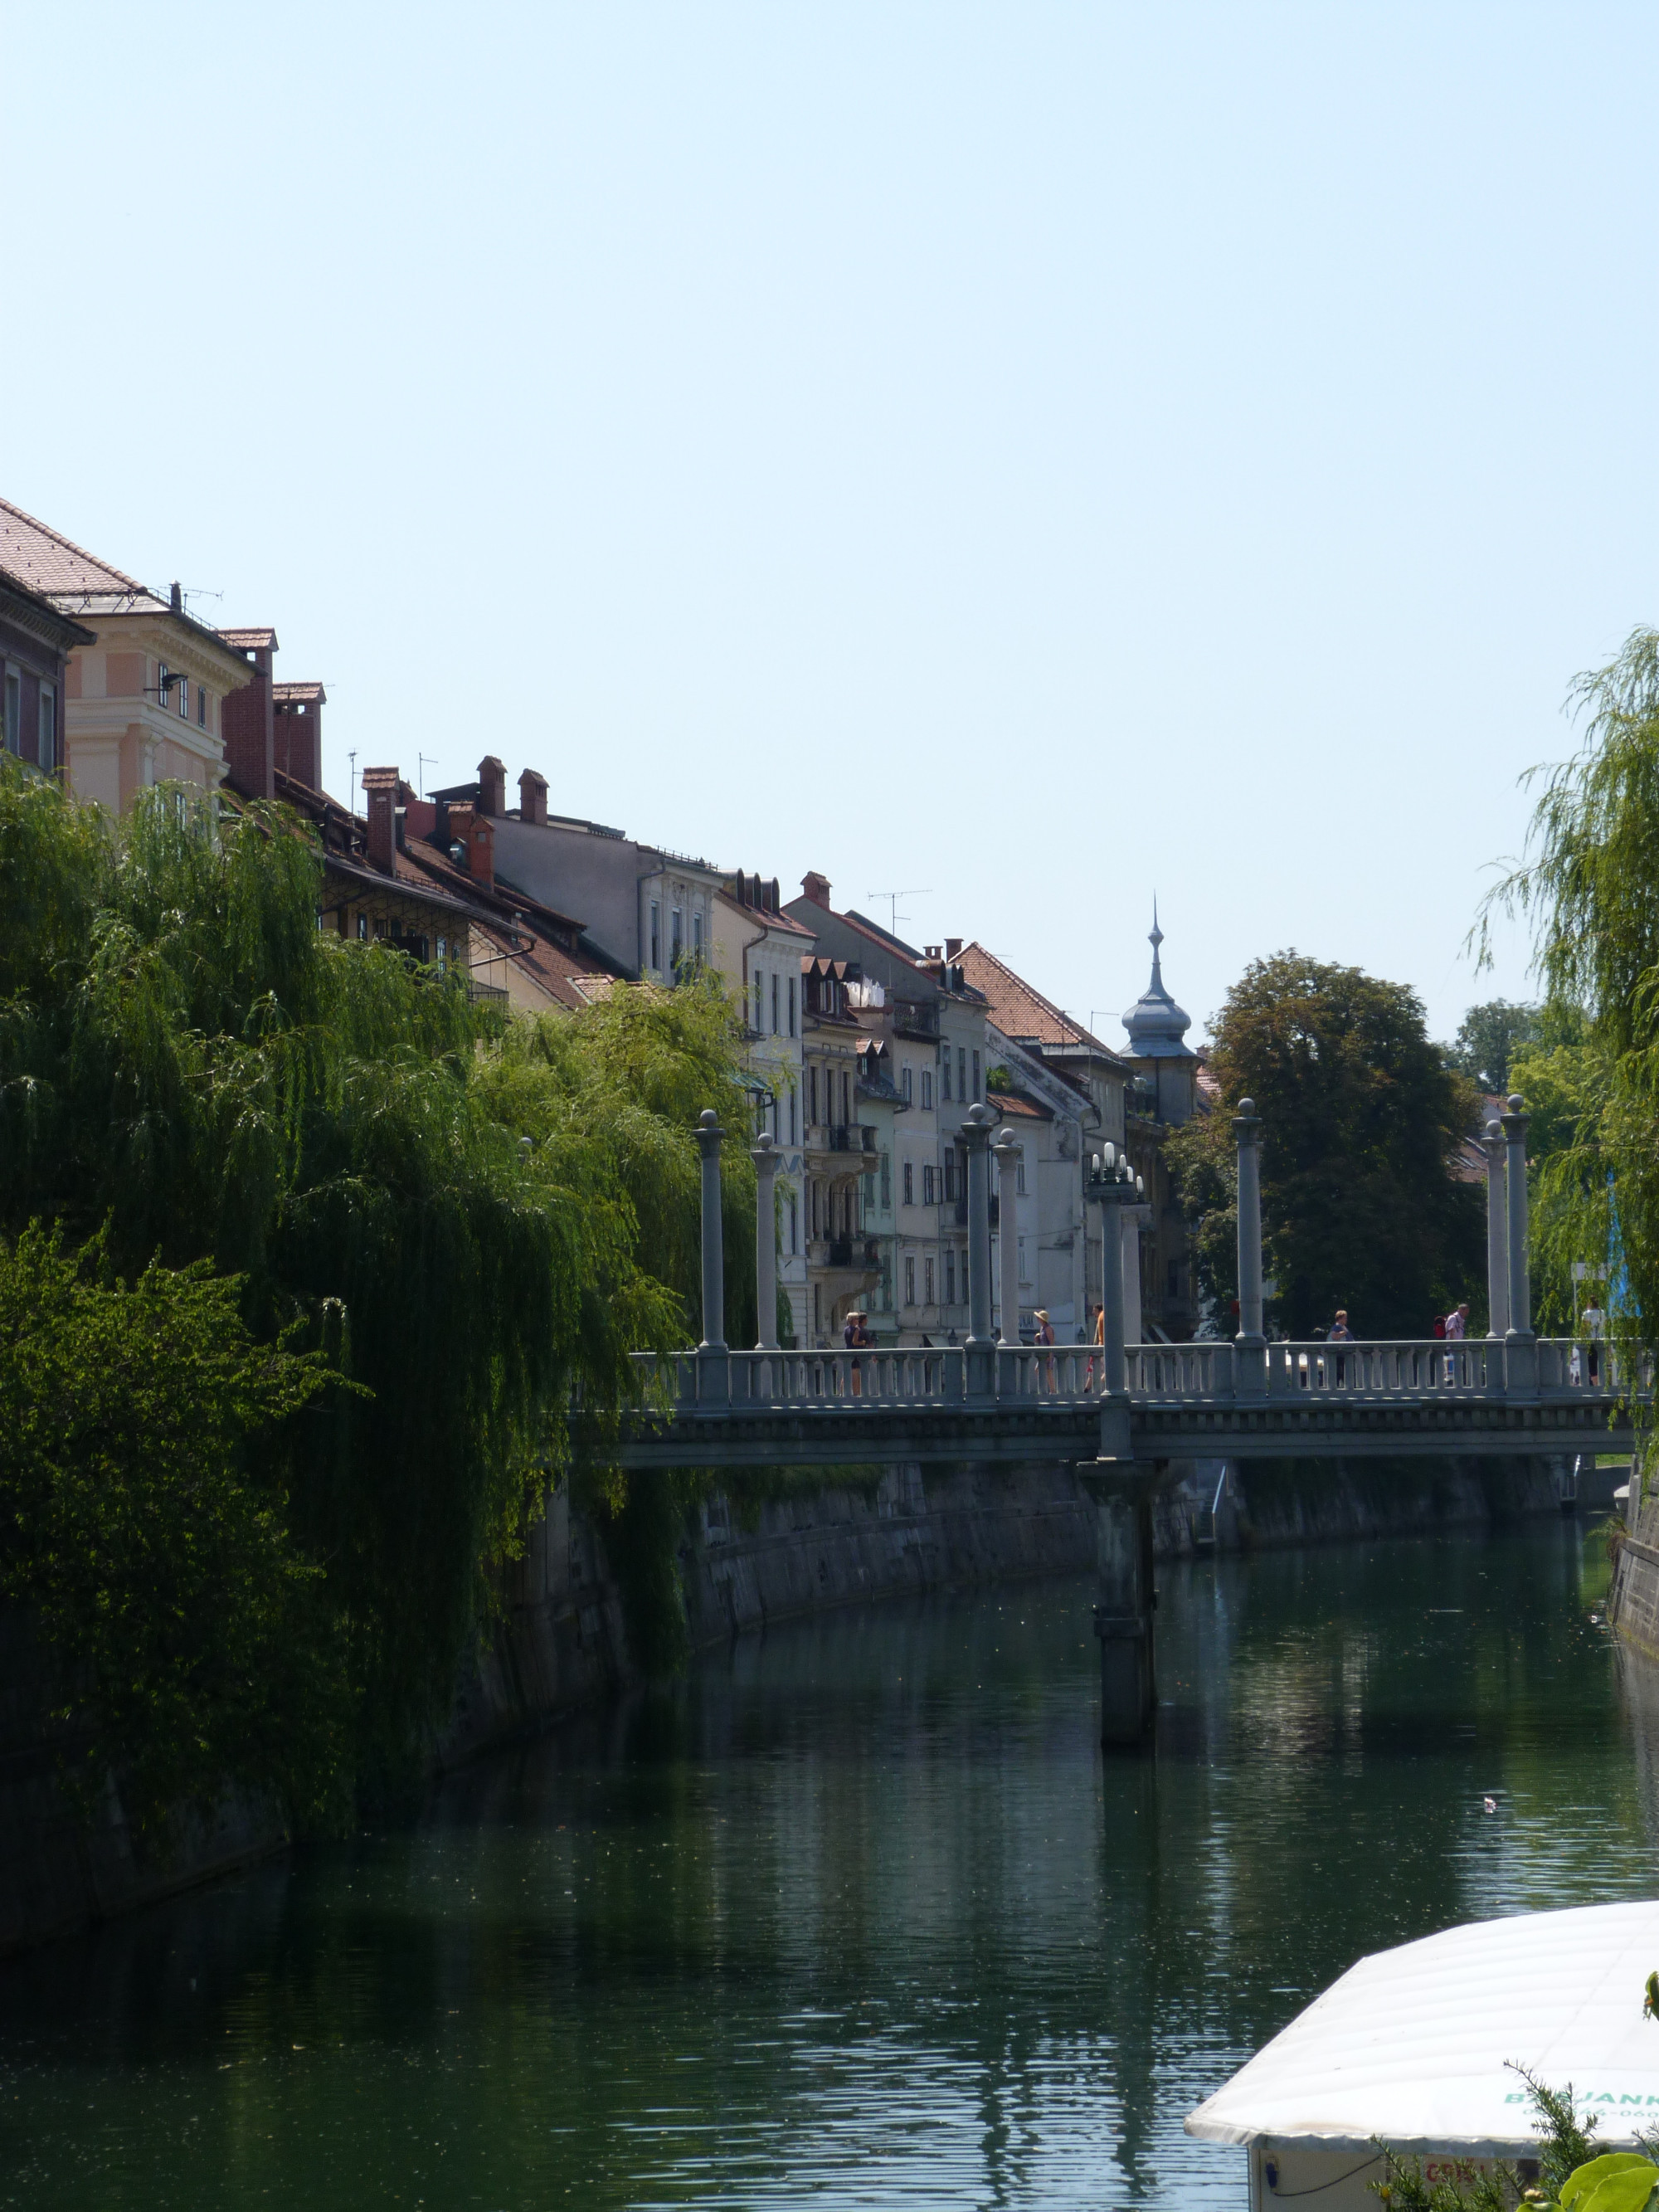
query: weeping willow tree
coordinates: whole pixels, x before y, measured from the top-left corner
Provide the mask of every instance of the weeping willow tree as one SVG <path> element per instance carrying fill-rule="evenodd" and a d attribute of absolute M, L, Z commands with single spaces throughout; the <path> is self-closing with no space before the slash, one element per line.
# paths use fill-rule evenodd
<path fill-rule="evenodd" d="M 1608 1287 L 1600 1293 L 1613 1333 L 1629 1348 L 1653 1346 L 1659 1309 L 1659 631 L 1637 629 L 1613 663 L 1579 677 L 1570 696 L 1583 738 L 1571 760 L 1533 775 L 1541 784 L 1522 860 L 1491 892 L 1479 928 L 1482 949 L 1493 908 L 1523 917 L 1532 930 L 1535 961 L 1547 993 L 1538 1036 L 1517 1053 L 1510 1074 L 1533 1109 L 1534 1252 L 1540 1320 L 1562 1326 L 1574 1321 L 1574 1267 L 1581 1262 Z"/>
<path fill-rule="evenodd" d="M 204 1261 L 235 1281 L 238 1313 L 254 1339 L 323 1356 L 337 1377 L 300 1415 L 307 1445 L 286 1461 L 283 1510 L 299 1552 L 319 1568 L 345 1641 L 359 1778 L 396 1771 L 447 1711 L 457 1663 L 566 1448 L 565 1407 L 575 1386 L 591 1407 L 617 1407 L 629 1392 L 629 1352 L 688 1342 L 697 1262 L 696 1111 L 713 1103 L 735 1137 L 747 1127 L 736 1015 L 712 982 L 668 993 L 626 989 L 580 1014 L 512 1021 L 471 1006 L 459 978 L 416 969 L 389 946 L 347 942 L 318 930 L 321 859 L 289 816 L 259 805 L 234 817 L 187 793 L 154 792 L 119 825 L 9 767 L 0 787 L 0 1236 L 48 1223 L 70 1249 L 94 1237 L 117 1280 Z M 732 1143 L 725 1184 L 735 1322 L 752 1322 L 754 1176 L 743 1145 Z M 625 1486 L 599 1473 L 595 1494 L 614 1518 L 629 1511 Z"/>

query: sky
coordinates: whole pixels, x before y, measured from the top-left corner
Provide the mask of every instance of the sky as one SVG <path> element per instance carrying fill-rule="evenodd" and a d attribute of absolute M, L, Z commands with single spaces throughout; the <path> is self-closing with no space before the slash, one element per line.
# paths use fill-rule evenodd
<path fill-rule="evenodd" d="M 806 869 L 916 943 L 975 936 L 1107 1038 L 1145 983 L 1155 894 L 1169 985 L 1201 1032 L 1249 961 L 1288 947 L 1412 985 L 1444 1037 L 1474 1000 L 1529 994 L 1525 939 L 1506 925 L 1484 975 L 1463 949 L 1494 868 L 1525 839 L 1524 771 L 1572 750 L 1567 685 L 1659 613 L 1655 425 L 1657 10 L 1644 5 L 907 4 L 359 6 L 6 10 L 9 344 L 0 362 L 0 494 L 215 623 L 274 624 L 280 678 L 325 681 L 326 781 L 389 763 L 428 788 L 470 778 L 485 752 L 547 775 L 550 807 L 796 887 Z"/>

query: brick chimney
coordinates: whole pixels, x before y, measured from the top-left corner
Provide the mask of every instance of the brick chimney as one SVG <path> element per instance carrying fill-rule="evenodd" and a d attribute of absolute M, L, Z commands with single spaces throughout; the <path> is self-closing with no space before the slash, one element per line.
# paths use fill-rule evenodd
<path fill-rule="evenodd" d="M 368 821 L 368 858 L 370 866 L 388 876 L 393 874 L 396 839 L 396 811 L 400 778 L 396 767 L 365 768 L 360 779 L 365 793 Z"/>
<path fill-rule="evenodd" d="M 479 796 L 477 803 L 478 811 L 486 816 L 498 818 L 504 815 L 506 773 L 503 763 L 495 756 L 486 756 L 478 764 Z"/>
<path fill-rule="evenodd" d="M 810 872 L 802 878 L 802 891 L 805 898 L 829 909 L 831 887 L 828 879 L 817 872 Z"/>
<path fill-rule="evenodd" d="M 546 780 L 536 771 L 526 768 L 519 776 L 521 822 L 537 826 L 546 826 Z"/>
<path fill-rule="evenodd" d="M 274 761 L 276 768 L 314 792 L 322 790 L 320 719 L 326 692 L 319 683 L 281 683 L 274 685 Z"/>
<path fill-rule="evenodd" d="M 247 682 L 225 696 L 221 705 L 221 727 L 228 773 L 236 787 L 252 799 L 270 799 L 274 794 L 274 764 L 273 654 L 277 642 L 272 629 L 228 633 L 226 639 L 243 654 L 247 665 Z"/>
<path fill-rule="evenodd" d="M 947 962 L 955 963 L 958 960 L 962 950 L 963 940 L 959 937 L 947 938 L 945 941 L 945 956 Z"/>
<path fill-rule="evenodd" d="M 484 888 L 493 890 L 493 827 L 471 802 L 451 802 L 447 810 L 450 843 L 459 843 L 463 851 L 459 865 Z"/>

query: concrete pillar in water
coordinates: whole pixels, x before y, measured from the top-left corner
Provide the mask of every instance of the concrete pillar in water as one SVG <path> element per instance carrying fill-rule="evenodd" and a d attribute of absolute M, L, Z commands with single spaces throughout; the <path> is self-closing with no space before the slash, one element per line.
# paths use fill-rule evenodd
<path fill-rule="evenodd" d="M 992 1334 L 989 1235 L 988 1148 L 996 1118 L 989 1107 L 979 1102 L 969 1108 L 961 1127 L 961 1140 L 967 1152 L 969 1233 L 969 1333 L 965 1341 L 966 1392 L 971 1397 L 991 1396 L 994 1387 L 994 1340 Z"/>
<path fill-rule="evenodd" d="M 1509 1297 L 1505 1349 L 1506 1390 L 1515 1395 L 1534 1395 L 1537 1389 L 1537 1344 L 1530 1322 L 1528 1202 L 1526 1174 L 1526 1139 L 1528 1121 L 1522 1095 L 1512 1094 L 1501 1122 L 1506 1143 L 1506 1198 Z"/>
<path fill-rule="evenodd" d="M 1237 1335 L 1237 1389 L 1239 1395 L 1264 1395 L 1267 1384 L 1263 1310 L 1259 1142 L 1261 1126 L 1252 1099 L 1243 1098 L 1233 1122 L 1237 1147 L 1237 1266 L 1239 1289 L 1239 1327 Z"/>
<path fill-rule="evenodd" d="M 729 1398 L 730 1384 L 727 1346 L 724 1336 L 723 1231 L 721 1207 L 720 1144 L 724 1133 L 712 1108 L 702 1112 L 696 1134 L 702 1158 L 702 1275 L 703 1338 L 698 1347 L 698 1398 L 702 1403 L 725 1403 Z"/>
<path fill-rule="evenodd" d="M 1481 1142 L 1486 1164 L 1488 1289 L 1489 1296 L 1489 1338 L 1502 1340 L 1506 1335 L 1509 1321 L 1509 1291 L 1506 1176 L 1505 1172 L 1506 1145 L 1501 1123 L 1496 1119 L 1487 1121 Z"/>
<path fill-rule="evenodd" d="M 1006 1127 L 999 1130 L 990 1149 L 997 1168 L 999 1222 L 998 1235 L 999 1264 L 1000 1341 L 1004 1349 L 1017 1350 L 1020 1345 L 1018 1224 L 1018 1173 L 1020 1149 L 1011 1129 Z M 1000 1363 L 999 1389 L 1003 1387 Z"/>
<path fill-rule="evenodd" d="M 776 1230 L 775 1185 L 781 1154 L 772 1133 L 763 1131 L 750 1151 L 757 1177 L 757 1349 L 777 1349 Z"/>
<path fill-rule="evenodd" d="M 1146 1745 L 1152 1730 L 1156 1701 L 1153 1630 L 1154 1607 L 1152 1496 L 1156 1477 L 1152 1467 L 1098 1462 L 1079 1469 L 1096 1507 L 1097 1590 L 1093 1624 L 1101 1654 L 1101 1742 L 1107 1747 L 1133 1748 Z"/>

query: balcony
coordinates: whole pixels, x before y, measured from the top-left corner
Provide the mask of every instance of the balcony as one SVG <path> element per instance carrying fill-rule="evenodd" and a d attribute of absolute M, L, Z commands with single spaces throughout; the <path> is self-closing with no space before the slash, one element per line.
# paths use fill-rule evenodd
<path fill-rule="evenodd" d="M 807 1256 L 810 1266 L 841 1269 L 879 1270 L 879 1243 L 876 1238 L 860 1237 L 809 1240 Z"/>
<path fill-rule="evenodd" d="M 889 1000 L 889 1013 L 892 1028 L 896 1034 L 937 1041 L 940 1031 L 939 1001 L 912 1001 L 893 999 Z"/>
<path fill-rule="evenodd" d="M 873 1153 L 876 1150 L 876 1133 L 875 1127 L 855 1124 L 832 1125 L 826 1126 L 823 1131 L 824 1142 L 815 1148 L 836 1152 L 855 1153 Z"/>

